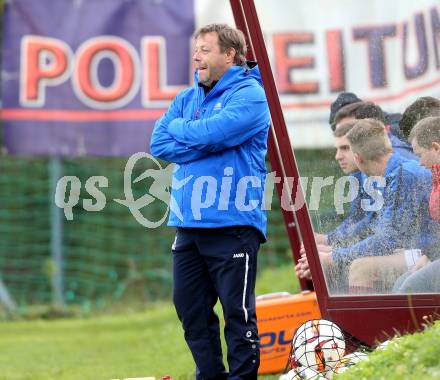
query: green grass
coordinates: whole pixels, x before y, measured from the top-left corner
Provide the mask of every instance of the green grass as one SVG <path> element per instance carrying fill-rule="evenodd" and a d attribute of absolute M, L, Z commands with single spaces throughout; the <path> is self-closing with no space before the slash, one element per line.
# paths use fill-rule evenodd
<path fill-rule="evenodd" d="M 183 339 L 183 333 L 172 305 L 168 303 L 159 303 L 148 306 L 143 312 L 130 312 L 126 314 L 110 315 L 103 314 L 87 318 L 56 320 L 17 321 L 0 323 L 0 380 L 106 380 L 153 376 L 157 378 L 167 374 L 171 375 L 173 379 L 192 379 L 194 371 L 192 359 Z M 292 266 L 288 265 L 280 268 L 262 271 L 257 282 L 257 294 L 278 291 L 296 292 L 298 288 Z M 277 379 L 278 376 L 269 376 L 262 379 Z"/>
<path fill-rule="evenodd" d="M 194 369 L 191 356 L 183 340 L 183 334 L 172 305 L 168 303 L 150 304 L 143 312 L 127 307 L 124 314 L 119 313 L 108 315 L 104 313 L 84 318 L 57 320 L 12 321 L 0 323 L 0 380 L 106 380 L 153 376 L 157 378 L 167 374 L 171 375 L 173 379 L 194 379 Z M 422 333 L 406 336 L 398 339 L 383 350 L 372 353 L 369 360 L 361 363 L 335 378 L 342 380 L 429 380 L 440 379 L 440 321 Z M 299 288 L 293 274 L 292 265 L 279 268 L 262 271 L 257 282 L 257 294 L 278 291 L 289 291 L 294 294 Z M 259 377 L 264 380 L 278 380 L 278 375 Z"/>
<path fill-rule="evenodd" d="M 369 356 L 369 360 L 361 363 L 351 368 L 334 379 L 341 380 L 440 380 L 440 320 L 423 332 L 418 334 L 408 335 L 394 340 L 384 350 L 377 350 Z"/>

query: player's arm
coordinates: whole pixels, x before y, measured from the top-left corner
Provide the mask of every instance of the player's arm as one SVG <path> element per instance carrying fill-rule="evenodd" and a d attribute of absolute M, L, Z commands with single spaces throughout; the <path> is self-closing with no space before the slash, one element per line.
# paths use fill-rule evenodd
<path fill-rule="evenodd" d="M 357 258 L 367 256 L 381 256 L 390 254 L 396 249 L 402 247 L 402 237 L 414 230 L 414 222 L 420 220 L 420 204 L 427 204 L 426 195 L 419 184 L 410 182 L 417 182 L 417 178 L 407 179 L 404 189 L 397 191 L 399 185 L 391 184 L 381 212 L 380 217 L 372 235 L 347 248 L 338 248 L 334 250 L 332 256 L 335 261 L 342 260 L 347 260 L 351 261 Z M 393 182 L 401 181 L 400 176 L 393 179 Z"/>
<path fill-rule="evenodd" d="M 266 129 L 269 124 L 269 112 L 264 91 L 261 87 L 253 87 L 251 88 L 244 88 L 237 91 L 227 100 L 222 109 L 217 113 L 209 118 L 197 120 L 190 120 L 183 118 L 176 118 L 169 124 L 168 129 L 169 134 L 179 142 L 193 149 L 198 149 L 209 152 L 217 152 L 234 146 L 238 146 L 258 133 Z"/>
<path fill-rule="evenodd" d="M 370 234 L 370 228 L 374 213 L 370 211 L 371 212 L 366 212 L 361 220 L 356 221 L 352 218 L 348 217 L 339 225 L 332 231 L 328 233 L 327 238 L 327 244 L 334 246 L 344 246 L 355 243 L 361 240 L 363 236 Z"/>
<path fill-rule="evenodd" d="M 150 152 L 157 157 L 170 162 L 179 163 L 183 163 L 198 159 L 207 155 L 207 153 L 179 142 L 169 134 L 168 129 L 169 124 L 174 120 L 182 116 L 182 96 L 177 96 L 170 106 L 166 113 L 157 121 L 153 130 L 150 142 Z"/>

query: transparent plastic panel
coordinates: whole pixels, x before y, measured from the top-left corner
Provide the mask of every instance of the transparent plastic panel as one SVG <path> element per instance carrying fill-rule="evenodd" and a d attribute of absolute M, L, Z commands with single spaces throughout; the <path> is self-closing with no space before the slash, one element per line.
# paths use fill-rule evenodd
<path fill-rule="evenodd" d="M 440 107 L 436 103 L 440 96 L 440 5 L 436 0 L 400 1 L 397 8 L 394 3 L 377 0 L 361 3 L 355 0 L 264 1 L 256 0 L 256 5 L 285 119 L 300 171 L 301 181 L 315 232 L 315 237 L 328 290 L 331 295 L 350 295 L 416 293 L 436 293 L 440 291 L 440 262 L 439 225 L 433 214 L 433 164 L 440 164 L 440 157 L 433 152 L 429 163 L 418 157 L 425 152 L 417 147 L 414 153 L 408 137 L 410 130 L 423 117 L 440 114 Z M 428 101 L 415 113 L 408 107 L 424 97 L 435 101 Z"/>

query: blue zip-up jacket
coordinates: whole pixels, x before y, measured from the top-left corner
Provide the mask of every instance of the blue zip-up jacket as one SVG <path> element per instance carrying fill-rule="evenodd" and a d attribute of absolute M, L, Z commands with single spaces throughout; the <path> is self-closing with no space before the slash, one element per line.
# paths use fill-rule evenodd
<path fill-rule="evenodd" d="M 388 136 L 390 139 L 391 144 L 394 152 L 395 152 L 408 159 L 419 161 L 419 159 L 413 152 L 411 145 L 404 141 L 400 139 L 391 133 L 389 133 Z"/>
<path fill-rule="evenodd" d="M 270 118 L 267 101 L 257 66 L 251 67 L 232 66 L 220 79 L 206 96 L 199 84 L 196 73 L 194 86 L 179 93 L 163 117 L 157 121 L 151 137 L 150 148 L 152 154 L 164 160 L 177 163 L 173 175 L 170 209 L 169 226 L 182 227 L 212 228 L 243 225 L 256 227 L 266 237 L 266 214 L 262 206 L 266 174 L 265 159 Z"/>
<path fill-rule="evenodd" d="M 394 250 L 399 248 L 408 249 L 417 249 L 426 250 L 434 245 L 437 238 L 438 224 L 430 218 L 428 207 L 431 184 L 431 172 L 420 166 L 418 162 L 405 158 L 394 152 L 388 161 L 384 177 L 386 186 L 382 189 L 383 206 L 378 212 L 371 226 L 372 234 L 366 238 L 349 247 L 336 248 L 332 252 L 332 257 L 335 262 L 350 262 L 360 257 L 369 256 L 380 256 L 392 254 Z"/>
<path fill-rule="evenodd" d="M 414 160 L 419 161 L 419 159 L 413 152 L 412 146 L 408 142 L 399 127 L 399 122 L 402 116 L 400 113 L 390 113 L 384 112 L 385 120 L 386 124 L 390 126 L 390 130 L 388 133 L 392 146 L 394 152 L 398 153 L 404 157 L 410 159 Z"/>

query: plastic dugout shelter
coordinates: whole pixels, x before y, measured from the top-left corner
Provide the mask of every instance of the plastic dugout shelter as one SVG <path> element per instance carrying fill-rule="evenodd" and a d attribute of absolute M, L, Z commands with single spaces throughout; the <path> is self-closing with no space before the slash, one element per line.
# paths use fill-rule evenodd
<path fill-rule="evenodd" d="M 314 282 L 300 281 L 301 289 L 305 291 L 314 289 L 322 318 L 333 321 L 360 342 L 372 346 L 395 335 L 396 331 L 400 333 L 412 332 L 420 329 L 427 316 L 437 317 L 440 304 L 440 294 L 397 294 L 390 292 L 355 295 L 333 292 L 328 286 L 319 258 L 310 216 L 305 202 L 304 206 L 296 211 L 282 211 L 295 262 L 299 259 L 300 242 L 303 242 Z M 263 37 L 255 5 L 253 0 L 230 0 L 236 26 L 244 32 L 249 46 L 249 58 L 258 62 L 269 104 L 272 122 L 269 138 L 269 156 L 272 168 L 282 178 L 293 177 L 296 184 L 299 179 L 299 174 L 294 152 L 292 148 Z M 298 186 L 296 197 L 305 198 L 302 189 Z M 282 183 L 276 185 L 278 194 L 281 198 Z M 291 204 L 295 204 L 294 192 L 290 192 Z"/>

